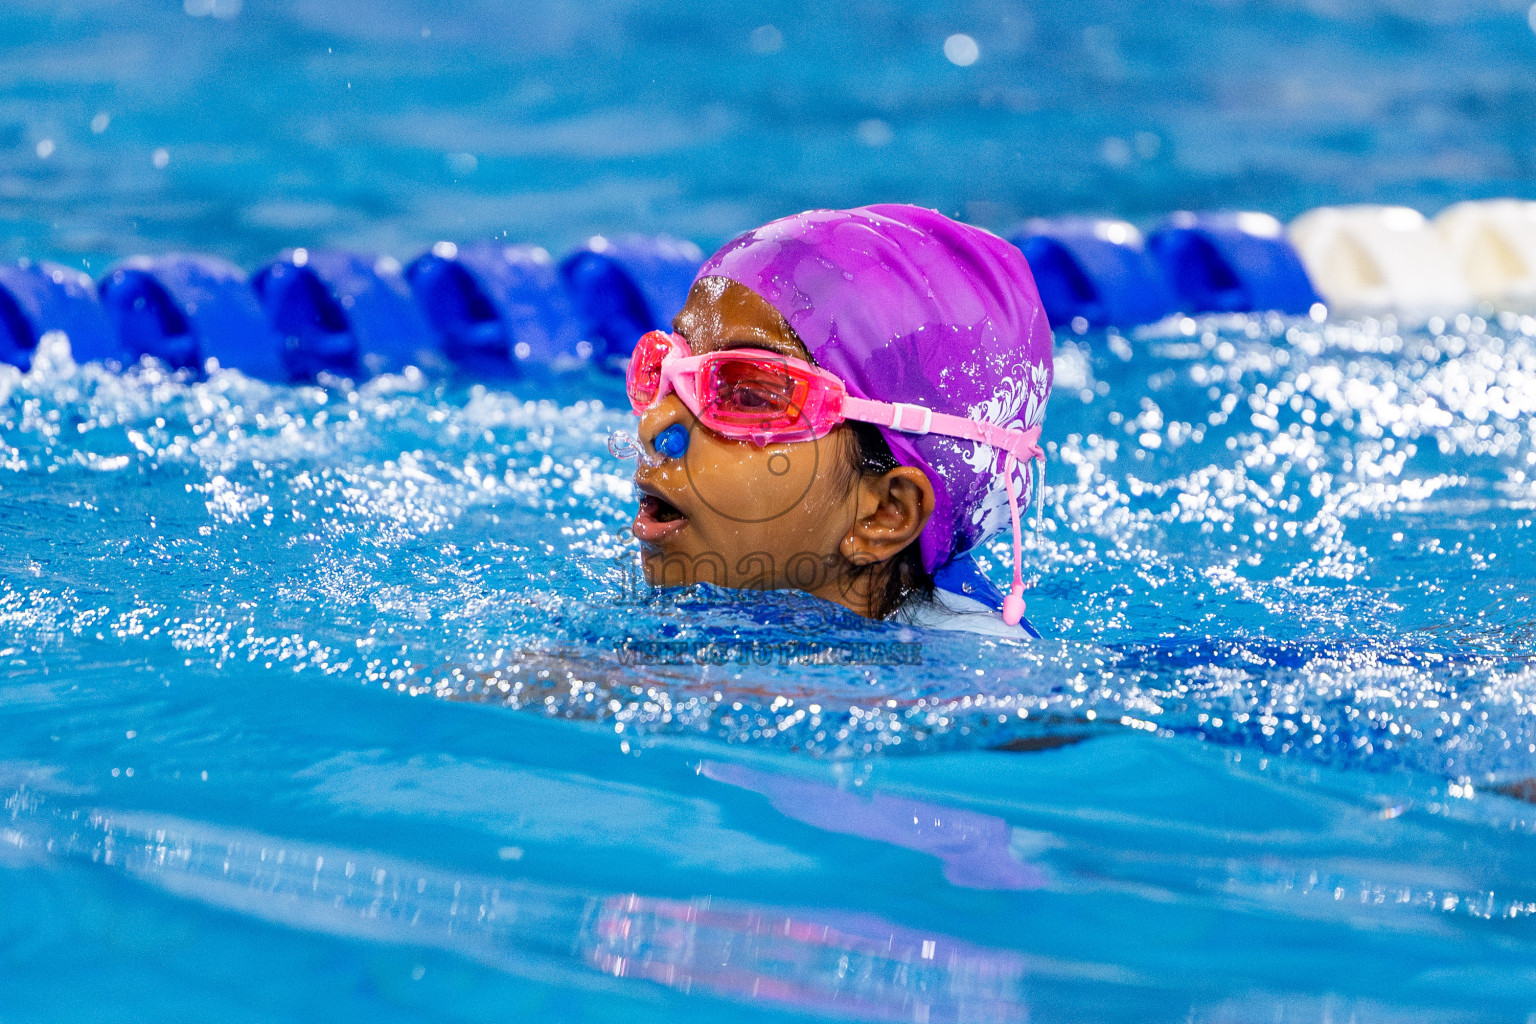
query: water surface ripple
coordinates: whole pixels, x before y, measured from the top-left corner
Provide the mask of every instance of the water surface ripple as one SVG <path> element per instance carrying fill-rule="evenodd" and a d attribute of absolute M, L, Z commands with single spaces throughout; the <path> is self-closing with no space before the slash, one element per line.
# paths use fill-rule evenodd
<path fill-rule="evenodd" d="M 356 1012 L 363 1002 L 297 965 L 318 952 L 378 983 L 382 1017 L 407 1020 L 446 1000 L 472 1020 L 515 1005 L 563 1019 L 805 1013 L 883 1020 L 1161 1019 L 1492 1018 L 1536 1008 L 1532 808 L 1496 791 L 1536 774 L 1536 424 L 1536 319 L 1504 315 L 1409 328 L 1387 321 L 1317 323 L 1263 316 L 1173 320 L 1132 334 L 1062 338 L 1046 434 L 1050 464 L 1044 520 L 1027 545 L 1031 614 L 1047 638 L 1031 645 L 861 621 L 800 595 L 646 589 L 635 570 L 630 467 L 607 454 L 607 435 L 632 423 L 615 380 L 594 376 L 492 388 L 413 375 L 287 388 L 224 373 L 199 381 L 143 366 L 116 376 L 54 354 L 28 375 L 0 368 L 0 789 L 11 795 L 0 836 L 0 956 L 31 980 L 12 1005 L 27 1020 L 68 987 L 90 1020 L 126 975 L 222 977 L 227 954 L 293 977 L 265 991 L 243 982 L 203 1001 L 244 1020 L 291 1013 Z M 99 919 L 114 929 L 195 937 L 200 951 L 170 955 L 90 939 Z M 451 996 L 472 980 L 497 996 L 483 1003 Z M 1008 552 L 994 544 L 985 560 L 999 578 Z M 139 1010 L 165 998 L 137 988 Z"/>

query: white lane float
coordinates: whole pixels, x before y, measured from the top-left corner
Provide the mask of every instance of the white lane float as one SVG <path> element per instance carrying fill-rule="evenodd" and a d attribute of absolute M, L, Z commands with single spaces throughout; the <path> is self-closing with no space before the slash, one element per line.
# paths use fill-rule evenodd
<path fill-rule="evenodd" d="M 1514 199 L 1459 202 L 1442 211 L 1431 223 L 1475 298 L 1498 308 L 1520 312 L 1536 311 L 1536 202 Z"/>
<path fill-rule="evenodd" d="M 1373 315 L 1395 313 L 1411 319 L 1467 310 L 1477 303 L 1445 243 L 1420 212 L 1404 206 L 1357 205 L 1319 208 L 1302 215 L 1290 224 L 1288 234 L 1310 278 L 1331 310 L 1346 315 Z"/>

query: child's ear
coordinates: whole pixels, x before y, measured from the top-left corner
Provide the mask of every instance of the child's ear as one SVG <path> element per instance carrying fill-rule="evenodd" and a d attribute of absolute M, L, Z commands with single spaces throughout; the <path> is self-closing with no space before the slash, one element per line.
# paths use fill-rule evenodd
<path fill-rule="evenodd" d="M 894 557 L 919 537 L 934 509 L 934 490 L 925 474 L 915 467 L 899 466 L 882 474 L 862 476 L 856 486 L 856 519 L 848 535 L 841 544 L 841 553 L 852 563 L 860 565 L 882 562 Z"/>

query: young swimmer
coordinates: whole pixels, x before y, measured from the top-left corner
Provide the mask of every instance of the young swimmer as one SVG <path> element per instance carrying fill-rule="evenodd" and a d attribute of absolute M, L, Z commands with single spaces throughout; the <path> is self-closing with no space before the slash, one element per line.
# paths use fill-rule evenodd
<path fill-rule="evenodd" d="M 703 264 L 671 334 L 652 332 L 637 344 L 626 379 L 643 449 L 635 480 L 642 497 L 633 523 L 648 583 L 673 587 L 708 582 L 732 588 L 800 589 L 869 617 L 1007 636 L 1038 635 L 1023 616 L 1019 509 L 1036 491 L 1030 470 L 1044 459 L 1037 440 L 1052 379 L 1052 337 L 1028 266 L 1018 249 L 988 233 L 921 208 L 891 204 L 841 211 L 812 211 L 772 222 L 729 243 Z M 1005 599 L 981 573 L 967 552 L 1011 524 L 1014 543 L 1013 587 Z"/>

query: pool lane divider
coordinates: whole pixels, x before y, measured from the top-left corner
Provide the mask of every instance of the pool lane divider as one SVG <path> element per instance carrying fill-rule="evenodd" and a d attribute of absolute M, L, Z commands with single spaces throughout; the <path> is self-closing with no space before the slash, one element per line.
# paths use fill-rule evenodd
<path fill-rule="evenodd" d="M 283 367 L 289 379 L 308 380 L 324 372 L 357 379 L 400 370 L 412 365 L 446 370 L 436 335 L 401 272 L 400 264 L 391 257 L 372 257 L 343 250 L 309 250 L 298 248 L 287 250 L 253 274 L 250 282 L 266 313 L 269 324 L 281 340 Z"/>
<path fill-rule="evenodd" d="M 1395 311 L 1413 318 L 1440 311 L 1457 311 L 1477 305 L 1451 254 L 1427 220 L 1416 210 L 1398 206 L 1359 205 L 1316 209 L 1301 216 L 1290 226 L 1289 236 L 1331 309 L 1371 316 Z"/>
<path fill-rule="evenodd" d="M 446 359 L 476 378 L 514 378 L 535 367 L 567 368 L 583 363 L 591 352 L 591 344 L 583 339 L 568 297 L 561 284 L 553 257 L 540 247 L 483 241 L 462 245 L 441 241 L 408 265 L 405 275 Z"/>
<path fill-rule="evenodd" d="M 1320 299 L 1296 251 L 1286 238 L 1280 221 L 1266 214 L 1249 212 L 1199 214 L 1182 212 L 1173 214 L 1148 235 L 1147 244 L 1181 310 L 1246 313 L 1269 311 L 1295 315 L 1309 314 Z"/>
<path fill-rule="evenodd" d="M 1008 237 L 1025 254 L 1052 327 L 1071 327 L 1076 333 L 1108 327 L 1128 327 L 1157 321 L 1176 310 L 1174 298 L 1159 267 L 1147 249 L 1140 231 L 1128 222 L 1103 218 L 1072 217 L 1029 220 Z"/>
<path fill-rule="evenodd" d="M 620 372 L 638 337 L 652 329 L 671 329 L 671 319 L 684 305 L 693 280 L 704 258 L 696 244 L 667 236 L 626 235 L 611 239 L 596 235 L 562 259 L 558 270 L 583 334 L 593 347 L 591 358 L 602 367 Z"/>
<path fill-rule="evenodd" d="M 68 337 L 74 357 L 79 362 L 100 361 L 121 366 L 133 362 L 99 303 L 95 283 L 84 272 L 53 263 L 22 260 L 15 264 L 0 265 L 0 361 L 26 370 L 31 368 L 33 356 L 45 335 L 57 331 Z"/>
<path fill-rule="evenodd" d="M 108 271 L 99 284 L 99 298 L 118 337 L 132 360 L 148 354 L 176 369 L 202 369 L 209 359 L 257 378 L 276 381 L 287 378 L 281 342 L 243 271 L 227 261 L 207 255 L 182 254 L 157 257 L 132 257 Z"/>
<path fill-rule="evenodd" d="M 1536 311 L 1536 202 L 1508 199 L 1456 203 L 1435 216 L 1432 225 L 1475 298 L 1499 308 L 1515 311 Z"/>
<path fill-rule="evenodd" d="M 594 236 L 558 261 L 537 247 L 493 241 L 439 242 L 402 269 L 393 259 L 341 250 L 289 249 L 247 279 L 239 268 L 209 255 L 136 256 L 114 267 L 98 282 L 58 264 L 26 261 L 0 266 L 0 361 L 29 369 L 38 346 L 51 331 L 68 337 L 75 360 L 125 365 L 149 354 L 176 368 L 203 369 L 208 360 L 268 380 L 308 380 L 326 372 L 360 379 L 413 364 L 431 372 L 459 371 L 476 378 L 513 379 L 592 365 L 619 372 L 635 339 L 650 329 L 668 328 L 704 258 L 695 244 L 667 236 Z M 1067 216 L 1027 221 L 1009 235 L 1029 261 L 1052 326 L 1079 332 L 1152 323 L 1174 313 L 1395 314 L 1414 319 L 1469 310 L 1481 303 L 1514 312 L 1536 311 L 1536 202 L 1507 199 L 1456 203 L 1431 221 L 1410 208 L 1376 205 L 1322 207 L 1284 226 L 1267 214 L 1248 212 L 1178 212 L 1161 221 L 1145 236 L 1126 220 Z"/>

